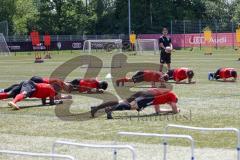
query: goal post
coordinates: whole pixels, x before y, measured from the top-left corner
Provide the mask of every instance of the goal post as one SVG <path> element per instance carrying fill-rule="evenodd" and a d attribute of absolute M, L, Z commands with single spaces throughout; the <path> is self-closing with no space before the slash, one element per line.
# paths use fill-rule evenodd
<path fill-rule="evenodd" d="M 8 21 L 4 20 L 6 21 L 1 21 L 0 24 L 0 34 L 1 32 L 4 36 L 8 36 Z"/>
<path fill-rule="evenodd" d="M 91 54 L 93 50 L 99 50 L 107 52 L 118 53 L 122 53 L 122 39 L 98 39 L 94 40 L 86 40 L 84 41 L 83 50 L 85 52 L 89 52 L 87 53 Z"/>
<path fill-rule="evenodd" d="M 159 53 L 159 44 L 158 39 L 137 39 L 136 44 L 136 50 L 138 54 L 148 53 L 152 53 L 157 54 Z"/>
<path fill-rule="evenodd" d="M 1 33 L 0 34 L 0 55 L 10 55 L 10 51 L 5 39 L 4 35 Z"/>

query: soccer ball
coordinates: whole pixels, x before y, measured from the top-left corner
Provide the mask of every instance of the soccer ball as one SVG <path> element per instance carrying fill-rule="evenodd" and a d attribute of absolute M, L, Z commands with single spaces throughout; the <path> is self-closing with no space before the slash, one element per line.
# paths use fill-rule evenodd
<path fill-rule="evenodd" d="M 171 53 L 172 49 L 169 45 L 168 48 L 167 46 L 165 50 L 167 53 Z"/>

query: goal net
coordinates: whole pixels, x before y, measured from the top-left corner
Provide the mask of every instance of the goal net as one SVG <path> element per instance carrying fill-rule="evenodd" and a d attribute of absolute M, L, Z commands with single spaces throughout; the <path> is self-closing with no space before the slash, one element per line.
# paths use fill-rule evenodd
<path fill-rule="evenodd" d="M 98 40 L 86 40 L 84 41 L 83 50 L 85 52 L 91 53 L 95 51 L 95 52 L 98 51 L 117 53 L 122 53 L 122 40 L 120 39 L 100 39 Z"/>
<path fill-rule="evenodd" d="M 6 21 L 1 21 L 0 24 L 0 34 L 1 32 L 4 36 L 8 36 L 8 22 Z"/>
<path fill-rule="evenodd" d="M 137 53 L 141 54 L 146 53 L 151 53 L 158 54 L 159 52 L 159 48 L 158 39 L 137 39 L 136 44 L 136 49 Z"/>
<path fill-rule="evenodd" d="M 0 35 L 0 55 L 10 55 L 10 51 L 5 39 L 3 34 L 1 32 Z"/>

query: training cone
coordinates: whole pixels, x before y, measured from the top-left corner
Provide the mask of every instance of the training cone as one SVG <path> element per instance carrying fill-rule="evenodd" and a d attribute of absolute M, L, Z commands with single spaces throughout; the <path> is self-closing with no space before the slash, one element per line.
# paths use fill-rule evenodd
<path fill-rule="evenodd" d="M 37 63 L 43 63 L 44 61 L 44 60 L 40 58 L 36 58 L 34 62 Z"/>
<path fill-rule="evenodd" d="M 44 59 L 51 59 L 52 58 L 51 55 L 47 54 L 48 55 L 45 55 Z"/>
<path fill-rule="evenodd" d="M 112 77 L 111 73 L 108 73 L 105 78 L 107 79 L 111 79 Z"/>

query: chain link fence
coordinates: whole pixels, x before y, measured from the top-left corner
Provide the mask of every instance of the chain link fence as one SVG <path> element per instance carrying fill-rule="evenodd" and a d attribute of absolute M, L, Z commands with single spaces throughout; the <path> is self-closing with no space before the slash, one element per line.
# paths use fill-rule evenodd
<path fill-rule="evenodd" d="M 236 42 L 236 30 L 239 25 L 235 22 L 227 20 L 220 20 L 222 21 L 214 20 L 171 20 L 167 25 L 168 29 L 173 41 L 174 47 L 179 48 L 185 48 L 200 47 L 200 48 L 205 46 L 205 42 L 203 32 L 206 27 L 210 28 L 212 32 L 212 36 L 211 45 L 216 48 L 223 47 L 230 47 L 234 48 L 240 44 Z M 128 40 L 129 38 L 128 34 L 108 34 L 104 35 L 51 35 L 51 40 L 56 42 L 61 41 L 61 42 L 68 41 L 73 41 L 71 42 L 78 41 L 90 40 L 101 39 L 119 39 Z M 6 36 L 8 31 L 7 32 L 6 27 L 1 27 L 1 24 L 5 24 L 7 22 L 0 22 L 0 29 L 5 28 L 4 32 L 5 38 L 7 42 L 30 42 L 31 40 L 29 35 L 22 35 Z M 145 39 L 158 39 L 161 35 L 161 30 L 159 30 L 159 33 L 154 32 L 154 34 L 138 34 L 138 37 Z M 41 41 L 43 41 L 43 36 L 41 36 Z"/>
<path fill-rule="evenodd" d="M 212 47 L 214 47 L 217 49 L 221 47 L 231 47 L 233 48 L 240 45 L 236 41 L 236 30 L 239 26 L 239 24 L 238 23 L 227 20 L 220 20 L 222 21 L 214 20 L 194 20 L 196 21 L 190 20 L 171 20 L 169 24 L 165 25 L 168 29 L 172 39 L 175 48 L 190 48 L 197 47 L 201 48 L 206 46 L 207 45 L 204 38 L 204 31 L 207 27 L 208 28 L 212 31 L 212 38 L 210 42 Z M 155 39 L 160 37 L 161 33 L 157 34 L 143 34 L 139 35 L 139 37 L 149 39 Z"/>
<path fill-rule="evenodd" d="M 8 36 L 8 22 L 6 21 L 1 21 L 0 24 L 0 33 L 2 33 L 5 37 Z"/>
<path fill-rule="evenodd" d="M 108 34 L 104 35 L 51 35 L 51 40 L 54 41 L 78 41 L 87 40 L 104 39 L 128 39 L 128 35 L 122 34 L 116 35 L 118 34 L 111 34 L 107 35 Z M 6 41 L 11 42 L 30 42 L 31 40 L 30 36 L 28 35 L 16 35 L 12 36 L 6 36 Z M 43 41 L 43 35 L 41 35 L 40 38 L 41 41 Z"/>

